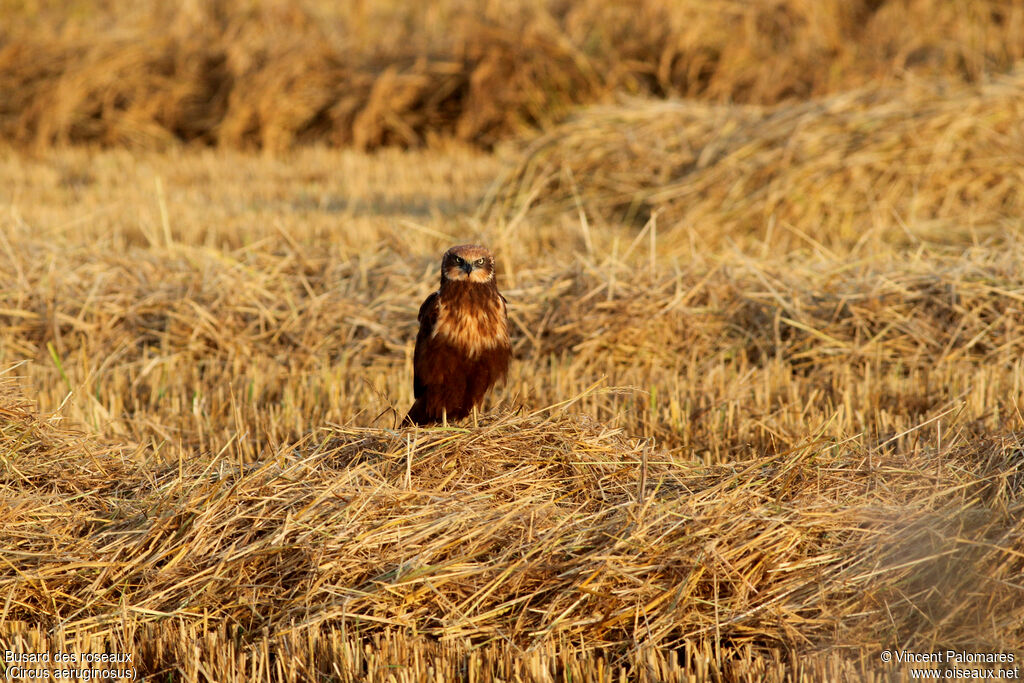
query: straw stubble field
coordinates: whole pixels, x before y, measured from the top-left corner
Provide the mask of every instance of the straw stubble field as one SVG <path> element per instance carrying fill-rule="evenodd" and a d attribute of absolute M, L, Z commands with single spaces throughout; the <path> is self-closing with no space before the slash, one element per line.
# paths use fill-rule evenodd
<path fill-rule="evenodd" d="M 8 651 L 132 652 L 137 673 L 158 680 L 846 680 L 907 678 L 907 667 L 879 661 L 882 650 L 1015 653 L 1024 641 L 1024 276 L 1021 272 L 1022 76 L 1012 71 L 980 82 L 883 85 L 781 104 L 733 105 L 627 100 L 581 109 L 556 127 L 489 152 L 438 139 L 429 150 L 359 151 L 312 146 L 260 157 L 230 149 L 21 148 L 0 155 L 0 415 L 1 501 L 0 640 Z M 508 382 L 490 396 L 479 428 L 395 429 L 411 399 L 411 355 L 417 306 L 434 287 L 442 249 L 470 239 L 497 251 L 500 287 L 509 299 L 515 357 Z"/>

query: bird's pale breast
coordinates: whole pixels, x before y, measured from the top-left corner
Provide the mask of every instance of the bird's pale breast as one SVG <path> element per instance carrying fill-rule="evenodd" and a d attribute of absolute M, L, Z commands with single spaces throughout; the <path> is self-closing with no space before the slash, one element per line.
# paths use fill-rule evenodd
<path fill-rule="evenodd" d="M 459 304 L 463 302 L 439 302 L 438 315 L 432 336 L 440 338 L 461 349 L 470 357 L 474 357 L 486 350 L 509 344 L 507 321 L 504 302 L 497 295 L 482 304 L 472 306 Z"/>

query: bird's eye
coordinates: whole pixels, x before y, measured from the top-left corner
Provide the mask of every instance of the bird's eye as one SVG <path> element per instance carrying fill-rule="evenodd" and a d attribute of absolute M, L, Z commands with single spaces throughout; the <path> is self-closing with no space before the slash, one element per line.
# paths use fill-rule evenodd
<path fill-rule="evenodd" d="M 456 255 L 455 254 L 454 259 L 456 265 L 460 265 L 464 262 L 462 258 Z"/>
<path fill-rule="evenodd" d="M 485 259 L 483 258 L 479 258 L 474 264 L 478 267 L 483 267 L 485 264 Z"/>

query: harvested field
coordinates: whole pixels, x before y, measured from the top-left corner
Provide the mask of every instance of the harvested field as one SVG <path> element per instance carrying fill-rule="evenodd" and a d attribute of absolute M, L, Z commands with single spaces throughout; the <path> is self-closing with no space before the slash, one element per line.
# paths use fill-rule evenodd
<path fill-rule="evenodd" d="M 0 372 L 0 649 L 15 652 L 131 653 L 134 677 L 179 681 L 732 681 L 911 680 L 911 665 L 880 660 L 882 651 L 1003 653 L 1015 661 L 983 667 L 1019 671 L 1024 641 L 1024 298 L 1022 72 L 1010 68 L 1022 19 L 1017 3 L 765 3 L 736 4 L 711 17 L 703 3 L 642 3 L 620 34 L 595 38 L 590 30 L 623 10 L 613 3 L 428 4 L 417 14 L 398 4 L 186 4 L 151 14 L 113 2 L 64 8 L 6 3 L 12 21 L 0 28 L 0 88 L 19 93 L 0 112 Z M 512 325 L 514 358 L 508 381 L 489 395 L 480 422 L 419 430 L 395 427 L 412 401 L 412 352 L 418 305 L 436 285 L 439 256 L 446 246 L 475 240 L 493 247 Z M 524 48 L 503 81 L 472 60 L 454 19 L 510 22 L 573 68 Z M 362 68 L 366 79 L 334 120 L 325 108 Z M 391 99 L 393 83 L 439 95 L 432 105 Z M 860 40 L 825 49 L 807 42 L 851 33 L 846 21 L 866 26 Z M 501 65 L 512 39 L 486 38 Z M 476 119 L 471 93 L 502 117 Z M 928 15 L 932 30 L 915 42 L 905 34 Z M 724 39 L 772 17 L 774 30 Z M 204 90 L 181 74 L 226 77 Z M 328 69 L 315 56 L 363 55 Z M 406 77 L 435 71 L 459 86 Z M 756 41 L 752 34 L 791 38 L 788 47 Z M 716 59 L 693 67 L 702 44 Z M 429 57 L 388 68 L 418 49 Z M 678 92 L 700 99 L 639 99 Z M 34 48 L 49 59 L 16 60 Z"/>
<path fill-rule="evenodd" d="M 15 194 L 3 215 L 2 354 L 29 404 L 7 398 L 4 437 L 5 637 L 131 649 L 148 670 L 180 672 L 187 680 L 305 679 L 366 658 L 480 673 L 519 670 L 528 680 L 579 676 L 592 681 L 730 670 L 742 680 L 832 671 L 854 678 L 897 671 L 879 664 L 877 650 L 896 644 L 1010 651 L 1023 637 L 1024 603 L 1016 578 L 1021 572 L 1022 247 L 1011 230 L 990 245 L 915 244 L 882 241 L 853 259 L 806 247 L 766 257 L 543 211 L 481 225 L 470 213 L 500 169 L 492 158 L 452 147 L 446 154 L 395 152 L 373 158 L 313 150 L 279 160 L 199 153 L 135 156 L 67 151 L 42 159 L 5 159 L 1 172 Z M 479 237 L 499 249 L 502 287 L 512 303 L 517 359 L 479 432 L 463 428 L 393 431 L 394 417 L 410 404 L 415 307 L 434 284 L 437 254 L 462 236 Z M 366 680 L 385 680 L 387 670 L 359 662 Z"/>

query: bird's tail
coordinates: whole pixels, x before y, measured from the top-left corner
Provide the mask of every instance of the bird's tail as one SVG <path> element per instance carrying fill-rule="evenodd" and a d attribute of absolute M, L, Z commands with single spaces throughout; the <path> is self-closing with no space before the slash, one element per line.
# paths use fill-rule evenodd
<path fill-rule="evenodd" d="M 422 397 L 415 400 L 415 401 L 402 422 L 403 427 L 428 424 L 431 421 L 427 415 L 426 406 L 426 402 Z"/>

